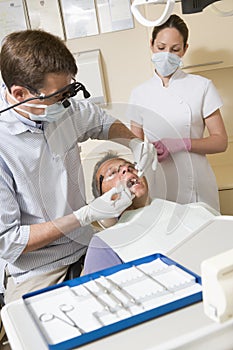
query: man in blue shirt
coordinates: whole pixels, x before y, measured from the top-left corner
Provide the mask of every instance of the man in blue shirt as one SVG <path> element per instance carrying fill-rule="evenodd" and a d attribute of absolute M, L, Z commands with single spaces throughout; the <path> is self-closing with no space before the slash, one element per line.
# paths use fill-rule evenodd
<path fill-rule="evenodd" d="M 77 68 L 74 58 L 63 42 L 59 38 L 40 30 L 26 30 L 9 34 L 4 40 L 0 55 L 0 66 L 2 78 L 4 82 L 0 96 L 0 200 L 1 204 L 0 215 L 0 247 L 1 269 L 6 271 L 1 274 L 2 279 L 6 277 L 5 289 L 1 289 L 5 296 L 5 301 L 9 302 L 18 298 L 23 294 L 64 280 L 69 266 L 77 261 L 85 254 L 87 246 L 93 233 L 90 223 L 95 220 L 119 216 L 122 211 L 132 203 L 131 193 L 124 188 L 116 188 L 86 205 L 84 180 L 78 144 L 89 139 L 115 140 L 131 148 L 140 171 L 153 162 L 155 155 L 152 144 L 143 154 L 145 143 L 135 137 L 128 128 L 119 121 L 110 116 L 103 110 L 86 100 L 80 101 L 70 98 L 75 95 L 80 88 L 86 90 L 81 84 L 75 82 Z M 112 201 L 112 195 L 119 193 L 116 199 Z"/>

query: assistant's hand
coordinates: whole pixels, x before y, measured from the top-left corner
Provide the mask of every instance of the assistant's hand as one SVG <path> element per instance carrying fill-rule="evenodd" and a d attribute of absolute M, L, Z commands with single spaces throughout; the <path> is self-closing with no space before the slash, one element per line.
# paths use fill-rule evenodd
<path fill-rule="evenodd" d="M 190 151 L 191 149 L 191 139 L 187 138 L 179 139 L 165 138 L 158 141 L 154 142 L 153 143 L 154 147 L 156 148 L 158 157 L 158 161 L 161 162 L 167 158 L 170 154 L 173 154 L 182 151 Z"/>
<path fill-rule="evenodd" d="M 132 204 L 132 200 L 134 197 L 129 190 L 129 189 L 122 186 L 118 186 L 120 187 L 115 187 L 101 196 L 92 201 L 91 203 L 81 208 L 73 213 L 79 221 L 81 226 L 85 226 L 95 221 L 110 218 L 117 217 L 127 208 Z"/>
<path fill-rule="evenodd" d="M 138 170 L 138 176 L 141 177 L 145 171 L 150 165 L 154 171 L 155 169 L 156 171 L 157 163 L 157 153 L 153 145 L 153 144 L 150 143 L 146 141 L 143 141 L 137 138 L 133 138 L 129 143 L 129 146 L 132 152 L 134 157 L 134 161 L 136 170 Z"/>

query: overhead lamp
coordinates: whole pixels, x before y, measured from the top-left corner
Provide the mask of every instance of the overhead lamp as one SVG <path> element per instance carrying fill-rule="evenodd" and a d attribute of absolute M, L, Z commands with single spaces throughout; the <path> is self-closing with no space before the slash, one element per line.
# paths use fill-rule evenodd
<path fill-rule="evenodd" d="M 167 20 L 173 12 L 174 7 L 176 2 L 181 2 L 182 10 L 182 14 L 188 14 L 201 12 L 204 8 L 213 3 L 217 1 L 222 1 L 220 0 L 134 0 L 131 6 L 131 10 L 134 16 L 139 23 L 147 27 L 158 26 L 166 22 Z M 139 10 L 139 5 L 147 5 L 150 4 L 165 4 L 164 10 L 162 14 L 158 19 L 154 20 L 149 20 L 144 17 Z M 229 16 L 233 14 L 233 11 L 224 12 L 219 10 L 215 7 L 212 9 L 218 14 L 224 16 Z"/>

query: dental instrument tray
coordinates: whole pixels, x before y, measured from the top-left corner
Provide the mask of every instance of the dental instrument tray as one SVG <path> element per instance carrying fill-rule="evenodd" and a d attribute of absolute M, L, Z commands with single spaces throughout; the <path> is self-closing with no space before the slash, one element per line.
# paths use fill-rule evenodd
<path fill-rule="evenodd" d="M 24 295 L 23 300 L 32 319 L 36 324 L 48 348 L 52 350 L 63 350 L 72 349 L 133 326 L 202 300 L 202 293 L 201 278 L 197 275 L 184 267 L 161 254 L 154 254 L 103 270 Z"/>

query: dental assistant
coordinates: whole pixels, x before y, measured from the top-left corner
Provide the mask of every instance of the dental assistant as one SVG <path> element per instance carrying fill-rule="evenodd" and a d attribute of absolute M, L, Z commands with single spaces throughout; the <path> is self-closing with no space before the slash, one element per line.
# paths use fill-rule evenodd
<path fill-rule="evenodd" d="M 194 202 L 204 202 L 219 211 L 219 205 L 218 190 L 214 174 L 205 155 L 226 151 L 227 145 L 227 136 L 220 110 L 222 102 L 214 85 L 210 80 L 198 75 L 188 74 L 181 70 L 182 59 L 188 48 L 188 28 L 182 19 L 176 15 L 172 15 L 165 23 L 153 29 L 151 42 L 152 60 L 155 67 L 155 73 L 153 77 L 133 90 L 130 97 L 128 115 L 133 133 L 142 139 L 147 138 L 157 149 L 159 165 L 155 174 L 148 173 L 147 177 L 150 188 L 150 194 L 152 198 L 160 198 L 184 204 Z M 205 128 L 208 136 L 203 136 Z"/>
<path fill-rule="evenodd" d="M 127 127 L 97 106 L 85 100 L 72 99 L 82 85 L 74 81 L 77 71 L 75 58 L 59 38 L 41 30 L 26 30 L 9 34 L 4 40 L 0 55 L 0 67 L 4 84 L 1 90 L 0 101 L 0 204 L 0 279 L 5 281 L 4 289 L 1 289 L 7 303 L 19 298 L 26 293 L 64 281 L 67 277 L 69 267 L 80 260 L 85 253 L 93 232 L 90 222 L 119 216 L 132 202 L 131 193 L 124 188 L 114 188 L 87 205 L 85 197 L 85 185 L 80 155 L 80 143 L 90 139 L 112 140 L 123 144 L 131 149 L 137 165 L 141 172 L 154 161 L 155 148 L 147 146 L 135 137 Z M 111 199 L 115 193 L 119 194 L 116 199 Z M 142 153 L 142 148 L 148 152 Z M 137 154 L 143 155 L 138 159 Z"/>

